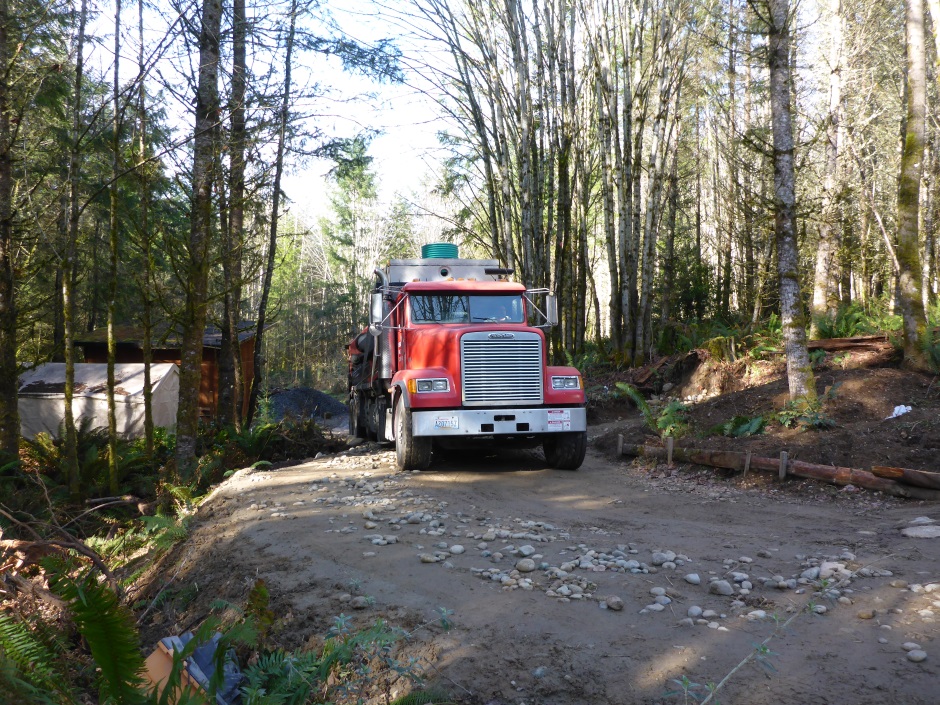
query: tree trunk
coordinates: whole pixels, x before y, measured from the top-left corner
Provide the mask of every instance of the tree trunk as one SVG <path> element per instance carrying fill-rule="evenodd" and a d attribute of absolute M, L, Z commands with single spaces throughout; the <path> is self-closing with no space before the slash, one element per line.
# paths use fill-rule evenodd
<path fill-rule="evenodd" d="M 83 54 L 87 13 L 87 0 L 82 0 L 80 9 L 76 56 L 75 81 L 72 111 L 72 130 L 69 160 L 70 203 L 69 230 L 62 267 L 64 348 L 65 359 L 64 418 L 64 449 L 66 472 L 69 482 L 69 491 L 73 499 L 77 499 L 81 494 L 76 431 L 72 405 L 74 390 L 74 375 L 75 353 L 73 344 L 75 303 L 74 298 L 74 273 L 77 254 L 77 243 L 80 212 L 79 205 L 79 161 L 81 142 L 81 101 L 84 73 Z"/>
<path fill-rule="evenodd" d="M 619 278 L 620 282 L 619 301 L 623 331 L 617 344 L 622 349 L 625 345 L 636 307 L 637 256 L 639 231 L 634 229 L 634 203 L 630 193 L 633 183 L 633 95 L 634 85 L 631 61 L 637 53 L 636 43 L 638 34 L 635 27 L 630 27 L 630 41 L 622 34 L 622 72 L 623 77 L 622 104 L 620 111 L 619 139 L 616 146 L 619 180 L 617 187 L 618 203 L 618 252 L 620 260 Z M 618 18 L 623 25 L 630 25 L 631 16 L 626 20 Z"/>
<path fill-rule="evenodd" d="M 811 400 L 816 398 L 815 382 L 807 351 L 805 320 L 801 305 L 796 232 L 794 158 L 794 146 L 791 116 L 790 13 L 788 0 L 768 0 L 769 13 L 768 44 L 772 130 L 773 134 L 775 237 L 777 246 L 782 330 L 787 364 L 790 399 L 805 398 Z"/>
<path fill-rule="evenodd" d="M 841 0 L 828 0 L 828 14 L 829 40 L 831 44 L 828 58 L 829 80 L 829 110 L 826 120 L 826 155 L 823 202 L 815 267 L 814 286 L 810 315 L 811 337 L 819 337 L 819 322 L 835 317 L 838 301 L 837 291 L 839 279 L 837 275 L 841 237 L 839 159 L 840 112 L 841 108 L 842 19 Z"/>
<path fill-rule="evenodd" d="M 227 247 L 223 260 L 225 284 L 225 313 L 228 326 L 231 351 L 232 385 L 231 417 L 237 429 L 241 429 L 244 416 L 244 381 L 238 325 L 241 318 L 242 272 L 242 254 L 244 240 L 246 121 L 246 92 L 248 73 L 246 53 L 247 23 L 245 0 L 233 0 L 233 64 L 232 87 L 230 164 L 229 197 L 229 221 Z"/>
<path fill-rule="evenodd" d="M 117 447 L 117 429 L 115 395 L 115 375 L 116 353 L 115 323 L 118 269 L 118 180 L 120 172 L 120 118 L 121 114 L 119 72 L 121 24 L 120 20 L 121 0 L 116 0 L 115 9 L 114 60 L 113 68 L 112 162 L 112 176 L 109 191 L 110 210 L 109 217 L 109 290 L 107 320 L 107 372 L 109 489 L 112 494 L 117 494 L 119 490 Z"/>
<path fill-rule="evenodd" d="M 920 184 L 922 179 L 925 138 L 926 95 L 926 51 L 923 0 L 905 0 L 907 57 L 906 86 L 907 105 L 906 126 L 902 151 L 898 191 L 898 223 L 896 251 L 899 265 L 898 300 L 904 324 L 904 365 L 910 369 L 927 370 L 929 366 L 924 348 L 926 333 L 926 319 L 922 298 L 921 283 L 922 275 L 919 251 L 919 228 Z"/>
<path fill-rule="evenodd" d="M 660 315 L 662 327 L 668 325 L 672 312 L 672 303 L 674 296 L 675 266 L 675 246 L 676 222 L 679 196 L 678 165 L 678 143 L 679 125 L 677 120 L 676 128 L 677 140 L 672 152 L 671 164 L 668 177 L 666 225 L 664 229 L 665 239 L 665 249 L 662 266 L 662 291 Z"/>
<path fill-rule="evenodd" d="M 177 439 L 176 456 L 178 473 L 187 480 L 194 467 L 200 410 L 199 399 L 208 290 L 209 250 L 212 232 L 212 199 L 219 106 L 218 81 L 222 0 L 204 0 L 199 42 L 200 49 L 193 148 L 192 197 L 184 314 L 182 327 L 179 404 L 177 419 Z"/>
<path fill-rule="evenodd" d="M 597 87 L 597 99 L 598 123 L 600 143 L 599 148 L 601 159 L 602 196 L 605 239 L 611 288 L 611 296 L 609 308 L 610 324 L 610 336 L 615 349 L 618 353 L 622 352 L 621 317 L 617 255 L 617 245 L 615 230 L 610 136 L 611 132 L 609 101 L 604 68 L 598 66 Z"/>
<path fill-rule="evenodd" d="M 267 304 L 273 277 L 277 243 L 277 235 L 283 166 L 291 87 L 291 65 L 294 43 L 297 9 L 297 0 L 292 0 L 286 48 L 284 84 L 278 124 L 278 138 L 273 185 L 273 194 L 267 260 L 258 312 L 254 354 L 254 371 L 248 407 L 247 422 L 250 425 L 257 407 L 259 391 L 264 382 L 264 370 L 263 339 Z"/>
<path fill-rule="evenodd" d="M 148 179 L 147 148 L 146 90 L 145 83 L 146 68 L 144 49 L 144 6 L 142 0 L 138 0 L 138 34 L 139 38 L 138 61 L 138 104 L 137 108 L 139 125 L 138 146 L 140 165 L 138 177 L 139 182 L 141 209 L 140 217 L 144 262 L 144 270 L 142 290 L 142 323 L 143 331 L 142 352 L 144 368 L 144 434 L 146 455 L 152 467 L 154 462 L 154 442 L 153 397 L 151 369 L 152 359 L 152 300 L 153 264 L 149 217 L 150 196 Z"/>
<path fill-rule="evenodd" d="M 4 69 L 0 74 L 0 452 L 10 458 L 17 458 L 20 429 L 18 409 L 18 385 L 16 357 L 17 344 L 16 335 L 17 313 L 15 303 L 15 287 L 13 261 L 13 163 L 10 115 L 10 76 L 9 65 L 11 52 L 9 30 L 11 23 L 9 0 L 0 0 L 0 64 Z"/>
<path fill-rule="evenodd" d="M 64 317 L 62 296 L 63 284 L 61 263 L 57 261 L 55 275 L 55 287 L 53 307 L 53 348 L 51 361 L 60 363 L 64 362 Z M 63 190 L 59 198 L 60 212 L 57 225 L 60 247 L 64 247 L 68 240 L 69 232 L 69 199 L 67 190 Z M 66 168 L 63 181 L 68 184 L 68 174 Z M 93 320 L 93 310 L 89 320 Z"/>

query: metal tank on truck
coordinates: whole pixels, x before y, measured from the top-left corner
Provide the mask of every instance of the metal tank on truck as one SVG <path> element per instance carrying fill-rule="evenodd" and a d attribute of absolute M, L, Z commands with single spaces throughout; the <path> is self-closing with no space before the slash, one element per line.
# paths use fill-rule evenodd
<path fill-rule="evenodd" d="M 545 329 L 557 324 L 556 298 L 546 289 L 527 290 L 523 284 L 508 280 L 514 271 L 500 267 L 497 260 L 460 259 L 455 244 L 424 245 L 421 259 L 391 260 L 384 269 L 375 269 L 376 281 L 370 302 L 370 326 L 348 344 L 350 435 L 395 443 L 398 467 L 405 470 L 428 468 L 434 448 L 542 446 L 549 466 L 575 471 L 583 462 L 587 445 L 585 399 L 582 377 L 575 368 L 548 365 Z"/>

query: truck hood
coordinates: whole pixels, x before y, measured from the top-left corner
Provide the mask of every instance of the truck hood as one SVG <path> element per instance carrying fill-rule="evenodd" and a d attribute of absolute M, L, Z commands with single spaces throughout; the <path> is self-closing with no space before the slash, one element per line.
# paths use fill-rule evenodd
<path fill-rule="evenodd" d="M 509 334 L 518 333 L 534 333 L 542 337 L 543 351 L 545 345 L 544 334 L 540 329 L 518 324 L 433 324 L 418 326 L 408 330 L 406 346 L 408 361 L 407 367 L 413 369 L 440 367 L 458 371 L 460 362 L 460 339 L 466 333 L 496 332 Z"/>

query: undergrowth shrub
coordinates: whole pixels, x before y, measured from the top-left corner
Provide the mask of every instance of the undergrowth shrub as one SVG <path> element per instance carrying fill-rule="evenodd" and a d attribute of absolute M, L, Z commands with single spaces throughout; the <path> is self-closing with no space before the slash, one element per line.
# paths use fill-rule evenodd
<path fill-rule="evenodd" d="M 731 437 L 743 437 L 761 434 L 765 431 L 766 422 L 763 416 L 759 416 L 750 417 L 741 415 L 737 415 L 725 422 L 710 428 L 706 435 L 721 435 Z"/>
<path fill-rule="evenodd" d="M 823 316 L 816 319 L 817 328 L 819 332 L 819 338 L 846 338 L 876 332 L 866 311 L 860 304 L 854 303 L 845 306 L 840 306 L 834 317 Z"/>
<path fill-rule="evenodd" d="M 450 611 L 441 607 L 437 616 L 408 633 L 381 620 L 364 627 L 355 625 L 350 617 L 339 615 L 319 648 L 288 651 L 272 644 L 276 618 L 265 583 L 260 578 L 249 593 L 244 610 L 224 601 L 213 602 L 210 615 L 201 623 L 183 649 L 174 652 L 171 671 L 161 694 L 145 689 L 145 668 L 136 615 L 123 604 L 117 593 L 90 568 L 82 568 L 75 558 L 56 556 L 41 560 L 52 593 L 64 602 L 65 622 L 48 611 L 34 611 L 30 620 L 0 612 L 0 701 L 12 696 L 14 702 L 61 705 L 87 701 L 92 690 L 101 702 L 119 705 L 193 705 L 207 702 L 201 694 L 172 696 L 182 678 L 185 662 L 200 645 L 218 640 L 206 696 L 212 702 L 216 693 L 238 688 L 244 705 L 277 705 L 327 702 L 343 705 L 368 701 L 393 705 L 444 703 L 447 696 L 423 688 L 423 669 L 415 657 L 401 657 L 400 647 L 417 631 L 438 623 L 446 632 L 450 627 Z M 240 685 L 232 684 L 230 663 L 235 663 L 240 652 L 243 678 Z M 164 594 L 176 599 L 166 585 L 146 604 L 157 605 Z M 396 699 L 394 692 L 412 691 Z M 60 624 L 70 625 L 63 634 Z"/>
<path fill-rule="evenodd" d="M 808 399 L 804 397 L 791 400 L 786 403 L 783 409 L 776 414 L 777 420 L 784 426 L 790 428 L 797 428 L 801 430 L 822 430 L 836 426 L 836 422 L 825 413 L 824 407 L 827 402 L 835 398 L 838 389 L 841 383 L 836 383 L 826 390 L 824 394 L 814 399 Z"/>
<path fill-rule="evenodd" d="M 117 439 L 118 480 L 122 491 L 144 497 L 153 497 L 158 483 L 157 468 L 169 458 L 175 446 L 175 437 L 160 428 L 155 434 L 154 457 L 150 459 L 146 454 L 143 439 Z M 42 477 L 44 486 L 53 499 L 65 500 L 68 493 L 68 479 L 64 428 L 60 428 L 58 435 L 54 437 L 47 433 L 40 433 L 32 440 L 22 439 L 21 446 L 22 470 Z M 109 494 L 109 463 L 108 430 L 104 428 L 92 428 L 90 419 L 84 417 L 76 428 L 76 445 L 82 495 L 86 497 L 99 497 Z M 20 489 L 32 484 L 22 472 L 17 477 Z"/>
<path fill-rule="evenodd" d="M 689 351 L 696 349 L 707 349 L 708 342 L 719 338 L 731 338 L 739 335 L 739 331 L 736 327 L 730 326 L 721 320 L 711 319 L 702 320 L 691 319 L 683 322 L 673 321 L 667 322 L 663 327 L 660 337 L 658 348 L 661 353 L 666 354 Z"/>
<path fill-rule="evenodd" d="M 286 418 L 278 422 L 260 423 L 239 432 L 234 426 L 212 427 L 206 428 L 199 440 L 197 451 L 200 455 L 194 475 L 186 481 L 198 490 L 204 490 L 222 480 L 230 470 L 249 466 L 261 461 L 270 463 L 311 458 L 319 452 L 334 452 L 344 447 L 345 442 L 328 434 L 312 419 L 298 419 Z"/>
<path fill-rule="evenodd" d="M 742 345 L 747 351 L 747 355 L 753 359 L 761 359 L 767 355 L 780 352 L 782 345 L 782 323 L 780 318 L 776 313 L 772 313 L 759 327 L 743 338 Z"/>
<path fill-rule="evenodd" d="M 640 411 L 648 428 L 661 437 L 672 437 L 678 439 L 685 435 L 689 431 L 688 413 L 689 407 L 678 400 L 671 400 L 663 407 L 656 410 L 634 386 L 623 382 L 617 382 L 616 386 L 618 390 L 631 399 Z"/>
<path fill-rule="evenodd" d="M 902 327 L 903 321 L 901 317 L 889 312 L 889 306 L 887 298 L 882 298 L 871 301 L 867 306 L 856 302 L 840 306 L 833 317 L 823 317 L 816 320 L 820 338 L 840 338 L 879 334 L 888 334 L 899 331 Z"/>

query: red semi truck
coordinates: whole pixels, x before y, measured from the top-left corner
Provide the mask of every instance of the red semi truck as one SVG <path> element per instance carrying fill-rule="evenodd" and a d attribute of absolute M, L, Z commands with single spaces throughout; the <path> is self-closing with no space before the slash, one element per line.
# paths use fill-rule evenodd
<path fill-rule="evenodd" d="M 376 282 L 370 301 L 370 326 L 348 344 L 350 435 L 395 443 L 398 465 L 403 471 L 427 468 L 434 448 L 459 448 L 482 444 L 488 447 L 542 447 L 549 466 L 573 471 L 581 466 L 586 452 L 586 417 L 583 381 L 576 368 L 548 365 L 544 329 L 557 324 L 556 299 L 546 290 L 527 290 L 524 285 L 509 281 L 512 270 L 501 268 L 496 260 L 459 259 L 453 246 L 434 246 L 452 256 L 390 261 L 384 269 L 375 269 Z"/>

